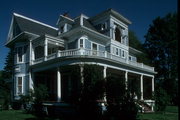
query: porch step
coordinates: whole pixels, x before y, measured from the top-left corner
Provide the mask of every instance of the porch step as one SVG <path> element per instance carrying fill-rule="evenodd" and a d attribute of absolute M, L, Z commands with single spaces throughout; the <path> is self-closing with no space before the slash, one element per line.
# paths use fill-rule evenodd
<path fill-rule="evenodd" d="M 71 105 L 64 103 L 51 103 L 47 104 L 43 104 L 46 106 L 48 115 L 53 116 L 65 116 L 63 115 L 67 116 L 71 115 L 72 116 L 76 114 L 76 112 L 77 112 L 75 107 Z"/>
<path fill-rule="evenodd" d="M 147 113 L 154 112 L 151 110 L 151 106 L 150 106 L 144 102 L 142 101 L 138 101 L 137 103 L 140 107 L 141 105 L 142 110 L 143 108 L 142 112 Z"/>

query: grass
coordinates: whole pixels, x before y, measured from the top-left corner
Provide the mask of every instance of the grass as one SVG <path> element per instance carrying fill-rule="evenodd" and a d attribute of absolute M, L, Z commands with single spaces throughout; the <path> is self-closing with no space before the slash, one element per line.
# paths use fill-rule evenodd
<path fill-rule="evenodd" d="M 178 107 L 176 106 L 167 106 L 167 107 L 165 111 L 166 112 L 162 112 L 152 113 L 139 114 L 140 120 L 178 120 Z M 1 110 L 0 113 L 0 120 L 43 120 L 39 118 L 37 118 L 34 116 L 30 114 L 28 114 L 21 110 Z M 45 120 L 55 120 L 52 118 L 44 118 L 46 119 L 42 119 Z"/>
<path fill-rule="evenodd" d="M 139 114 L 140 120 L 178 120 L 178 107 L 176 106 L 167 106 L 166 110 L 164 111 L 166 112 L 162 112 L 150 113 Z"/>
<path fill-rule="evenodd" d="M 22 110 L 4 110 L 0 111 L 0 120 L 31 120 L 35 119 L 35 115 L 34 117 L 33 115 L 24 113 Z"/>

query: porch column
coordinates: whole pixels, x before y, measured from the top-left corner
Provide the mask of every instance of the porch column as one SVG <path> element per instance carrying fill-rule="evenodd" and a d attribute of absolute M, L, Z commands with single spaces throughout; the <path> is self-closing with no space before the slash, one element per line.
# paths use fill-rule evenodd
<path fill-rule="evenodd" d="M 128 88 L 128 71 L 125 71 L 125 87 L 127 91 Z"/>
<path fill-rule="evenodd" d="M 154 75 L 152 78 L 152 93 L 154 93 Z"/>
<path fill-rule="evenodd" d="M 44 50 L 44 60 L 46 61 L 47 60 L 48 52 L 48 42 L 46 38 L 45 37 Z"/>
<path fill-rule="evenodd" d="M 30 62 L 29 60 L 31 66 L 32 64 L 32 40 L 30 40 L 29 47 L 29 54 L 30 58 L 29 56 L 30 60 Z"/>
<path fill-rule="evenodd" d="M 32 71 L 33 70 L 29 70 L 29 90 L 34 90 L 34 81 L 33 83 L 34 79 L 34 75 Z"/>
<path fill-rule="evenodd" d="M 140 84 L 141 96 L 141 100 L 143 100 L 143 74 L 141 74 L 140 79 Z"/>
<path fill-rule="evenodd" d="M 60 102 L 61 100 L 61 75 L 59 67 L 57 69 L 57 101 Z"/>
<path fill-rule="evenodd" d="M 103 73 L 103 78 L 106 78 L 107 76 L 107 72 L 106 74 L 107 68 L 107 66 L 104 66 Z"/>
<path fill-rule="evenodd" d="M 81 81 L 82 87 L 84 84 L 84 65 L 81 64 L 80 67 L 80 71 Z"/>

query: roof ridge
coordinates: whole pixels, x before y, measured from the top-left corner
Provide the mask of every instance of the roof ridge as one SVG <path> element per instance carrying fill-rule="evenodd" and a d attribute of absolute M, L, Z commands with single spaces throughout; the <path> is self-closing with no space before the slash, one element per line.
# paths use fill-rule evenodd
<path fill-rule="evenodd" d="M 14 16 L 20 17 L 33 22 L 37 23 L 42 25 L 53 29 L 58 30 L 58 28 L 56 28 L 47 24 L 41 22 L 28 17 L 21 15 L 17 13 L 13 13 Z"/>

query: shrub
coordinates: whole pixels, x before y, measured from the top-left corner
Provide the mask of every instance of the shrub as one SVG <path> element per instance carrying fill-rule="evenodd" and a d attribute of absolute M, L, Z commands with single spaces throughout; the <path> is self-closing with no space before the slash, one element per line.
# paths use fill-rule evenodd
<path fill-rule="evenodd" d="M 155 104 L 155 110 L 158 111 L 164 111 L 167 105 L 168 105 L 169 97 L 165 90 L 162 88 L 160 87 L 156 89 L 155 94 L 155 102 L 156 106 Z"/>
<path fill-rule="evenodd" d="M 134 120 L 137 118 L 137 114 L 138 110 L 137 105 L 136 105 L 134 100 L 134 96 L 130 91 L 125 89 L 125 85 L 123 81 L 119 78 L 114 76 L 110 76 L 108 77 L 107 78 L 106 88 L 107 100 L 107 110 L 109 118 L 119 119 Z"/>
<path fill-rule="evenodd" d="M 22 106 L 22 102 L 18 100 L 16 100 L 12 102 L 12 105 L 11 105 L 14 110 L 20 110 Z"/>
<path fill-rule="evenodd" d="M 85 65 L 84 68 L 84 84 L 81 93 L 80 101 L 79 105 L 80 115 L 82 118 L 83 119 L 90 119 L 96 120 L 100 119 L 101 115 L 102 112 L 101 107 L 97 101 L 97 100 L 101 100 L 103 99 L 104 91 L 104 82 L 102 74 L 102 69 L 97 65 Z"/>

